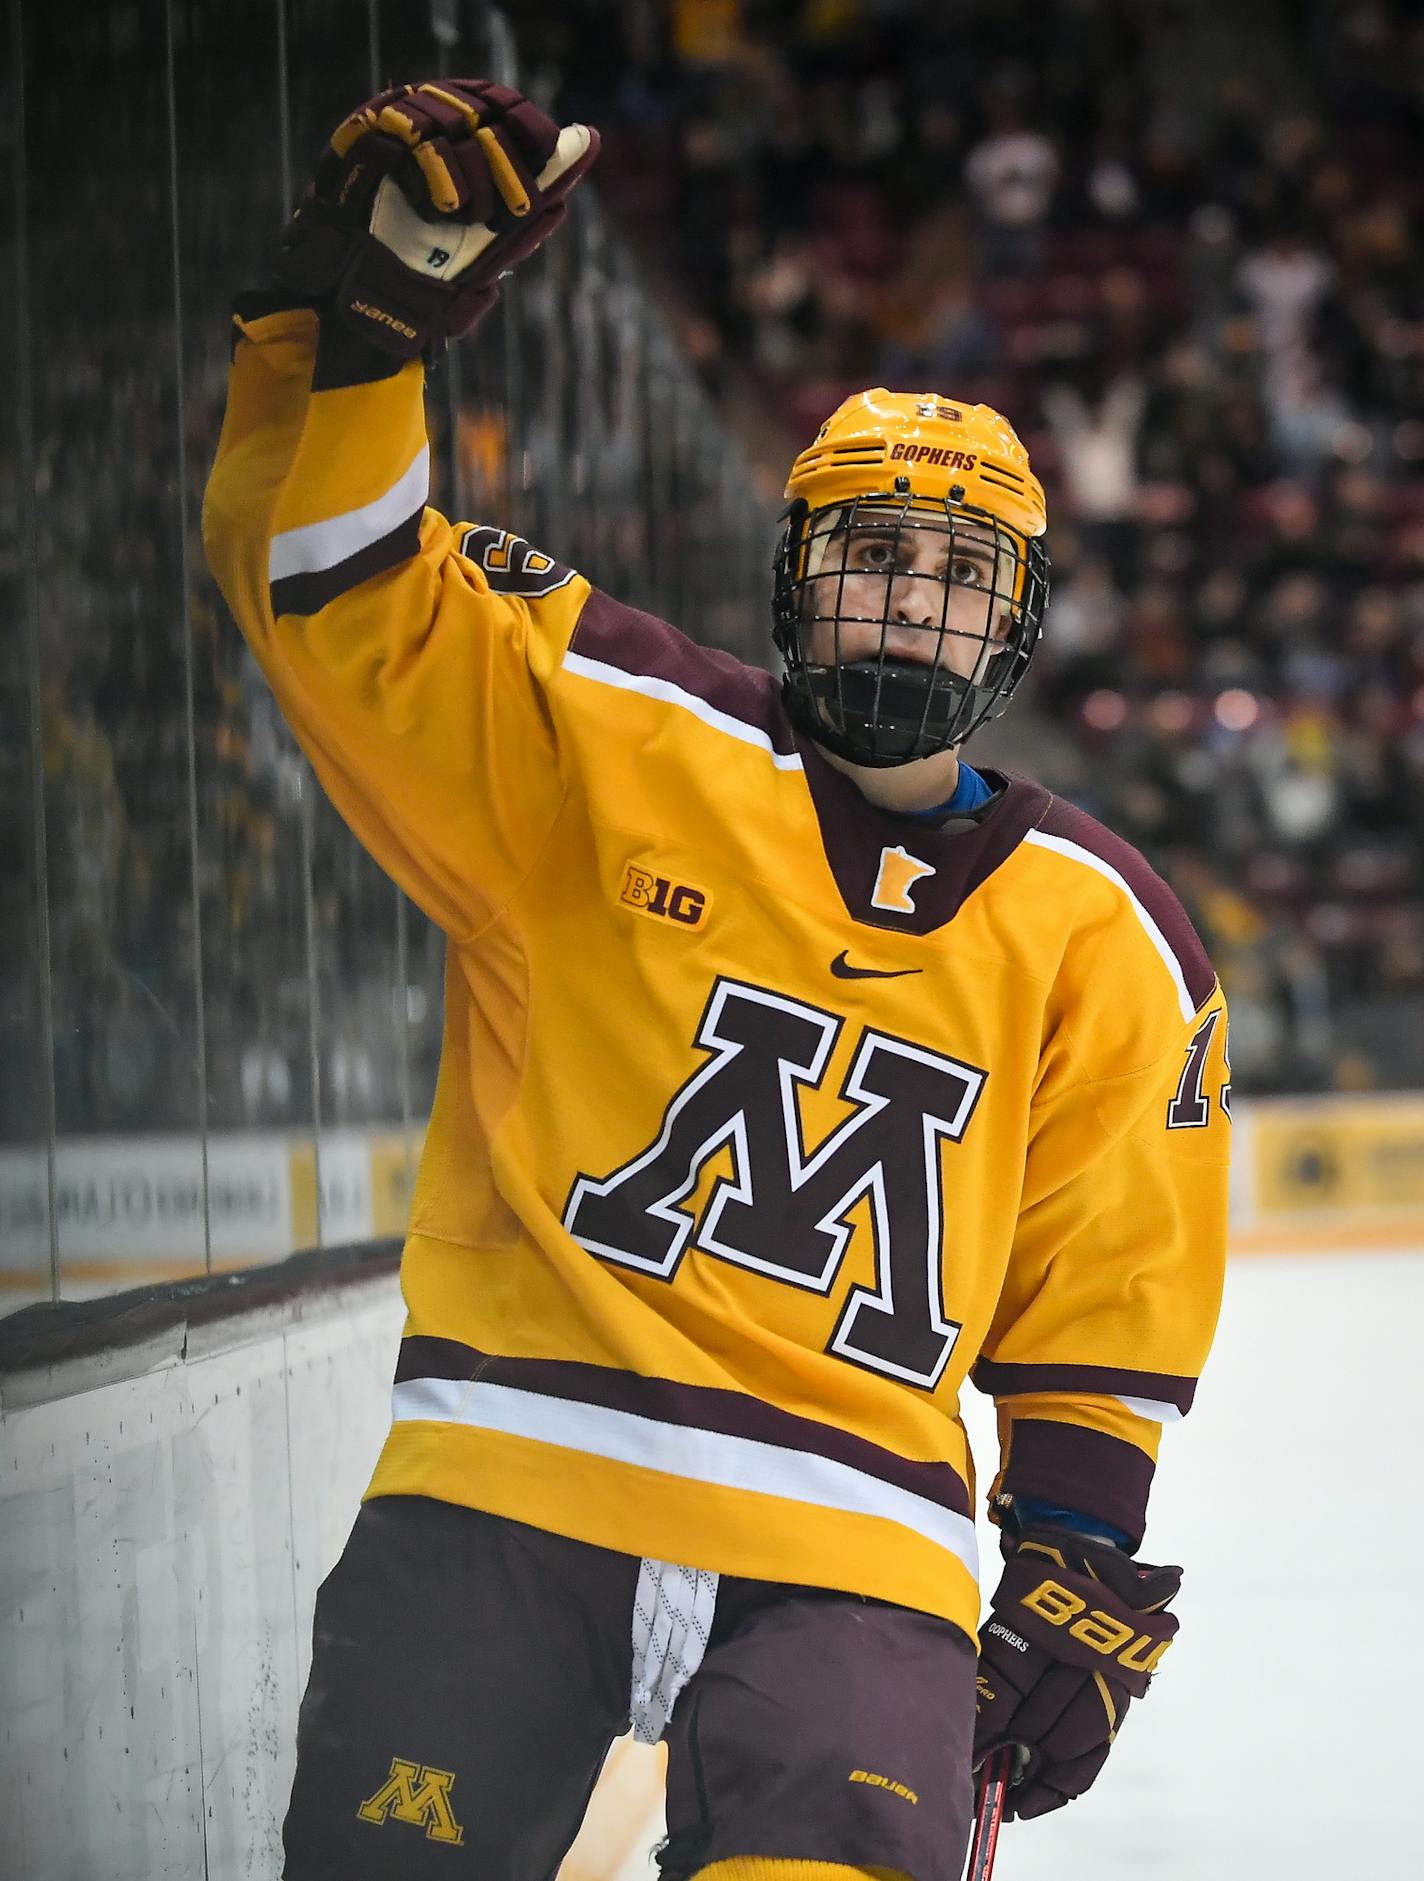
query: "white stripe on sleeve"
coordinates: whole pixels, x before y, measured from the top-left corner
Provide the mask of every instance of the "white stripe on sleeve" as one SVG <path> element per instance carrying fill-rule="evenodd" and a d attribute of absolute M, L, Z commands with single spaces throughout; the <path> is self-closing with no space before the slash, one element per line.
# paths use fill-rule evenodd
<path fill-rule="evenodd" d="M 1179 1007 L 1184 1020 L 1191 1020 L 1196 1010 L 1189 994 L 1180 962 L 1156 922 L 1122 875 L 1105 860 L 1087 848 L 1060 837 L 1031 828 L 1023 838 L 1027 843 L 1046 848 L 1091 868 L 1118 887 L 1126 897 L 1150 941 L 1168 970 L 1177 993 Z"/>
<path fill-rule="evenodd" d="M 365 505 L 332 518 L 283 532 L 273 537 L 269 553 L 269 583 L 295 575 L 319 572 L 333 567 L 390 533 L 425 503 L 429 494 L 429 448 L 426 444 L 398 480 L 385 493 Z"/>
<path fill-rule="evenodd" d="M 669 703 L 688 711 L 710 727 L 768 752 L 776 768 L 789 771 L 802 770 L 804 766 L 800 753 L 778 753 L 765 732 L 734 717 L 672 682 L 655 676 L 633 674 L 615 666 L 570 651 L 565 654 L 562 664 L 566 670 L 580 677 Z"/>

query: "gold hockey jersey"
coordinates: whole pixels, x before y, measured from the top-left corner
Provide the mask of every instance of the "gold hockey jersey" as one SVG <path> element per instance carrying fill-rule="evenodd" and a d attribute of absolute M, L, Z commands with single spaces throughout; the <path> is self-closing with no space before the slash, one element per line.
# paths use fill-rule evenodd
<path fill-rule="evenodd" d="M 1229 1098 L 1224 1007 L 1210 967 L 1178 903 L 1134 850 L 1032 781 L 1009 779 L 980 821 L 934 830 L 874 808 L 787 723 L 775 678 L 624 606 L 503 529 L 450 522 L 429 507 L 422 367 L 353 363 L 304 310 L 239 320 L 227 415 L 204 512 L 208 556 L 231 607 L 325 787 L 361 841 L 448 935 L 444 1050 L 402 1265 L 407 1319 L 389 1436 L 368 1493 L 441 1497 L 627 1552 L 742 1576 L 851 1589 L 977 1626 L 973 1478 L 957 1402 L 969 1373 L 999 1403 L 1002 1492 L 1067 1504 L 1140 1538 L 1161 1426 L 1187 1411 L 1217 1316 L 1224 1255 Z"/>

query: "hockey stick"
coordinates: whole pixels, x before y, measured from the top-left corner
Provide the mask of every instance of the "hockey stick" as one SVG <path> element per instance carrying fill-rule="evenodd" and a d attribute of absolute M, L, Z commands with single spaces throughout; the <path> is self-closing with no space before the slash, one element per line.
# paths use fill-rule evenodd
<path fill-rule="evenodd" d="M 1017 1746 L 1004 1745 L 988 1757 L 981 1772 L 976 1801 L 976 1817 L 966 1881 L 990 1881 L 1007 1792 L 1012 1785 Z"/>

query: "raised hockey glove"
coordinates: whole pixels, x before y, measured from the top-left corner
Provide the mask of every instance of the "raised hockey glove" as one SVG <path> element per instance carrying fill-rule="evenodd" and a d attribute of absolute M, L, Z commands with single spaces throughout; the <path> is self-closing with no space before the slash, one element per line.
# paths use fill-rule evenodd
<path fill-rule="evenodd" d="M 332 311 L 357 335 L 382 351 L 402 358 L 438 352 L 444 342 L 468 332 L 496 300 L 498 278 L 537 249 L 564 217 L 568 193 L 598 155 L 599 135 L 587 125 L 559 126 L 522 95 L 505 86 L 480 80 L 441 80 L 387 89 L 357 110 L 336 129 L 318 165 L 313 185 L 284 232 L 276 275 L 306 304 Z"/>
<path fill-rule="evenodd" d="M 1181 1569 L 1143 1565 L 1109 1543 L 1053 1527 L 1029 1527 L 1016 1538 L 981 1635 L 974 1756 L 975 1767 L 999 1744 L 1016 1744 L 1025 1751 L 1018 1783 L 1008 1792 L 1006 1815 L 1028 1819 L 1052 1811 L 1086 1791 L 1103 1765 L 1130 1701 L 1145 1694 L 1151 1676 L 1178 1630 L 1178 1619 L 1163 1610 L 1180 1588 Z"/>

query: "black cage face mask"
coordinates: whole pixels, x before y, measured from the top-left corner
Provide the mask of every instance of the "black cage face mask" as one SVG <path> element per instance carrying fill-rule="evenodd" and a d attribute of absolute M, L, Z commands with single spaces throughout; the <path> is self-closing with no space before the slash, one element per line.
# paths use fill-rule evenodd
<path fill-rule="evenodd" d="M 776 555 L 774 575 L 775 641 L 785 660 L 784 698 L 793 723 L 823 746 L 859 764 L 892 767 L 954 747 L 1003 711 L 1022 679 L 1038 640 L 1048 589 L 1048 560 L 1039 540 L 1027 540 L 984 509 L 906 495 L 870 496 L 812 511 L 793 504 Z"/>

